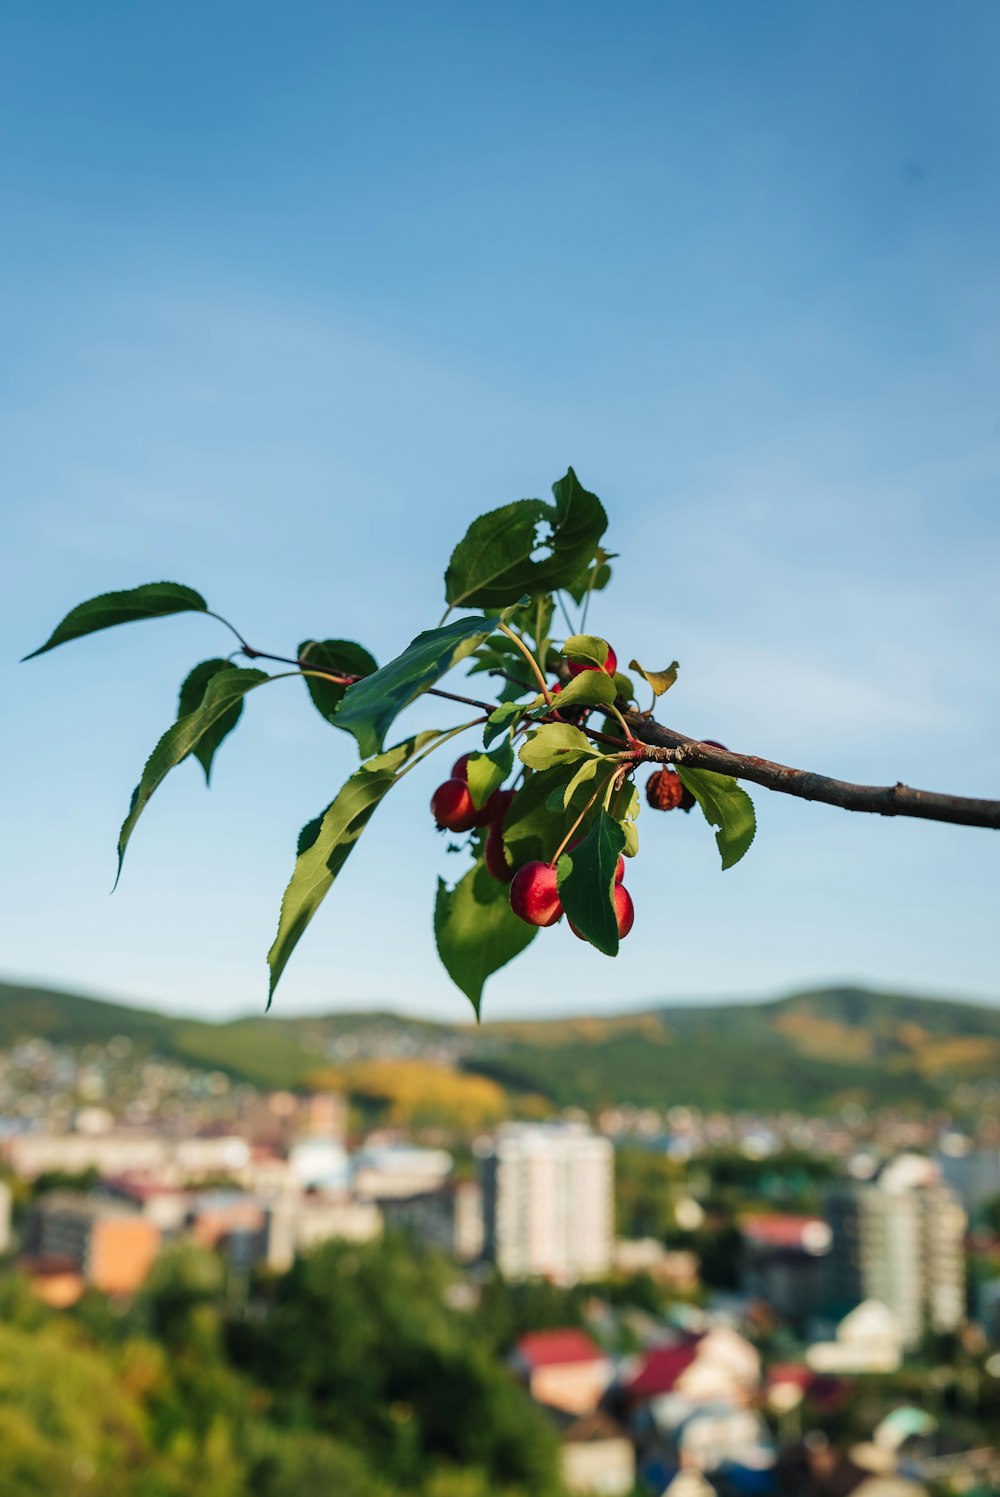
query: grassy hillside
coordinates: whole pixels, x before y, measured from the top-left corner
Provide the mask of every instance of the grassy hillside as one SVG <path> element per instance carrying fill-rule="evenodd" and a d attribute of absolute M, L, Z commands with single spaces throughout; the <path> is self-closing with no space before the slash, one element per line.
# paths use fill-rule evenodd
<path fill-rule="evenodd" d="M 352 1085 L 364 1071 L 369 1089 L 390 1088 L 401 1076 L 412 1094 L 415 1075 L 432 1079 L 459 1070 L 498 1082 L 511 1093 L 589 1107 L 618 1102 L 658 1106 L 685 1103 L 711 1109 L 824 1110 L 853 1099 L 865 1105 L 928 1107 L 947 1100 L 959 1082 L 993 1076 L 1000 1068 L 1000 1010 L 962 1003 L 851 989 L 817 990 L 762 1004 L 663 1008 L 619 1016 L 448 1026 L 371 1013 L 299 1018 L 253 1017 L 216 1025 L 50 991 L 0 984 L 0 1046 L 34 1034 L 75 1046 L 126 1033 L 139 1046 L 269 1086 L 302 1086 L 319 1073 Z"/>

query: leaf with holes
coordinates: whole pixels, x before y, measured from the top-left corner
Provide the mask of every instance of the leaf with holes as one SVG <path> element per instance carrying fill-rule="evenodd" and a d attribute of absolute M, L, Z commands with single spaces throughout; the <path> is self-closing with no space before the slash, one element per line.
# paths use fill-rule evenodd
<path fill-rule="evenodd" d="M 744 856 L 754 839 L 756 828 L 755 814 L 752 800 L 733 778 L 708 771 L 678 766 L 677 771 L 684 786 L 694 795 L 710 825 L 717 827 L 716 840 L 721 855 L 723 871 L 730 868 Z"/>
<path fill-rule="evenodd" d="M 304 826 L 298 840 L 296 862 L 282 900 L 278 931 L 267 957 L 270 969 L 270 1002 L 283 971 L 293 951 L 378 806 L 414 757 L 441 734 L 435 730 L 420 733 L 363 764 L 346 782 L 325 812 Z"/>
<path fill-rule="evenodd" d="M 470 654 L 492 631 L 495 621 L 481 616 L 458 618 L 438 628 L 420 633 L 400 655 L 378 670 L 348 688 L 335 714 L 335 725 L 354 734 L 363 759 L 382 750 L 386 733 L 398 714 L 456 664 Z"/>
<path fill-rule="evenodd" d="M 278 679 L 258 670 L 233 668 L 213 675 L 207 683 L 197 708 L 179 719 L 163 734 L 146 763 L 140 781 L 133 794 L 129 811 L 120 831 L 118 846 L 118 874 L 119 878 L 126 847 L 139 817 L 155 791 L 172 768 L 196 750 L 199 743 L 225 720 L 248 692 L 269 681 Z"/>
<path fill-rule="evenodd" d="M 610 582 L 612 570 L 608 563 L 617 553 L 607 553 L 599 546 L 596 550 L 593 562 L 584 569 L 579 577 L 571 584 L 566 584 L 565 589 L 577 605 L 581 604 L 590 592 L 603 590 Z"/>
<path fill-rule="evenodd" d="M 555 506 L 534 498 L 514 502 L 477 518 L 453 552 L 445 577 L 445 597 L 451 606 L 502 607 L 516 603 L 523 594 L 547 593 L 575 580 L 593 556 L 597 544 L 607 525 L 607 516 L 598 498 L 581 487 L 572 468 L 553 487 Z"/>
<path fill-rule="evenodd" d="M 210 681 L 221 672 L 238 669 L 233 662 L 222 658 L 216 658 L 201 663 L 193 668 L 181 686 L 178 707 L 178 720 L 196 710 L 201 704 Z M 201 736 L 191 752 L 201 765 L 205 774 L 206 784 L 210 783 L 211 768 L 215 753 L 225 738 L 238 724 L 243 708 L 242 695 L 226 714 L 218 718 L 214 725 Z"/>
<path fill-rule="evenodd" d="M 531 943 L 537 929 L 519 919 L 510 909 L 507 886 L 491 876 L 481 861 L 477 861 L 452 890 L 439 878 L 434 913 L 434 932 L 440 958 L 451 978 L 471 1002 L 478 1019 L 483 987 L 488 977 L 519 955 Z"/>
<path fill-rule="evenodd" d="M 297 655 L 304 668 L 312 667 L 344 676 L 366 677 L 377 671 L 377 663 L 371 654 L 356 642 L 334 639 L 310 640 L 299 645 Z M 320 715 L 335 726 L 343 726 L 334 721 L 334 716 L 347 690 L 347 684 L 341 684 L 321 676 L 306 674 L 304 679 L 311 698 Z"/>
<path fill-rule="evenodd" d="M 616 956 L 619 948 L 618 924 L 613 895 L 614 880 L 618 859 L 625 847 L 625 834 L 617 821 L 601 810 L 585 835 L 571 850 L 560 857 L 557 867 L 558 891 L 568 918 L 586 939 L 606 956 Z"/>
<path fill-rule="evenodd" d="M 88 600 L 72 609 L 63 619 L 43 645 L 23 659 L 32 659 L 66 642 L 117 625 L 191 611 L 208 612 L 208 605 L 199 593 L 183 585 L 171 582 L 158 582 L 142 585 L 133 589 L 106 593 Z"/>

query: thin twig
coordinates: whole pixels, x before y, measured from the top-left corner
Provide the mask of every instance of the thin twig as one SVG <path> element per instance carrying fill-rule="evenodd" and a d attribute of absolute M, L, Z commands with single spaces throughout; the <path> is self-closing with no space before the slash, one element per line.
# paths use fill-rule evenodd
<path fill-rule="evenodd" d="M 643 747 L 636 756 L 656 762 L 671 762 L 751 781 L 773 791 L 840 807 L 846 810 L 891 816 L 902 816 L 1000 830 L 1000 801 L 965 797 L 911 788 L 901 783 L 889 786 L 858 785 L 776 763 L 762 758 L 719 749 L 650 721 L 637 712 L 626 715 L 630 728 Z"/>
<path fill-rule="evenodd" d="M 552 706 L 552 696 L 538 663 L 531 652 L 517 634 L 501 622 L 498 626 L 500 631 L 513 641 L 529 664 L 535 677 L 545 701 L 548 706 Z"/>

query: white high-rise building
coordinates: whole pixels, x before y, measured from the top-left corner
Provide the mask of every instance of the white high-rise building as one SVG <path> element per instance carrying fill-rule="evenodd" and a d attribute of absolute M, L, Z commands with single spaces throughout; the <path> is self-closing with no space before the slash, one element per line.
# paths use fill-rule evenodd
<path fill-rule="evenodd" d="M 485 1253 L 510 1280 L 540 1276 L 564 1284 L 607 1276 L 612 1266 L 614 1241 L 614 1160 L 612 1144 L 580 1123 L 506 1124 L 480 1153 Z"/>
<path fill-rule="evenodd" d="M 834 1192 L 828 1202 L 828 1216 L 834 1239 L 830 1259 L 832 1299 L 842 1308 L 870 1299 L 888 1307 L 896 1315 L 907 1348 L 916 1348 L 925 1332 L 953 1332 L 965 1319 L 965 1278 L 964 1239 L 966 1219 L 958 1194 L 943 1182 L 933 1161 L 913 1154 L 902 1154 L 883 1167 L 875 1181 Z"/>

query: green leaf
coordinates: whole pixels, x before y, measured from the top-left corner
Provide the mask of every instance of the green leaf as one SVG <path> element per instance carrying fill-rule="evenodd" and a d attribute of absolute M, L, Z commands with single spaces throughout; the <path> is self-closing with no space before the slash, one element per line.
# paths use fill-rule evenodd
<path fill-rule="evenodd" d="M 504 820 L 503 837 L 510 862 L 515 871 L 530 860 L 550 861 L 574 823 L 581 815 L 595 792 L 591 780 L 583 779 L 568 798 L 563 813 L 558 810 L 557 792 L 575 778 L 579 759 L 528 775 L 517 792 Z M 613 773 L 614 765 L 609 764 L 606 771 L 608 778 Z M 605 762 L 602 757 L 598 762 L 599 769 Z"/>
<path fill-rule="evenodd" d="M 638 671 L 652 688 L 655 698 L 659 698 L 676 682 L 679 668 L 679 663 L 675 660 L 667 667 L 660 671 L 647 671 L 634 658 L 630 663 L 630 668 Z"/>
<path fill-rule="evenodd" d="M 566 683 L 554 697 L 553 705 L 558 712 L 565 708 L 592 705 L 612 706 L 617 695 L 614 680 L 602 670 L 582 672 Z M 539 711 L 549 712 L 553 708 L 543 703 Z"/>
<path fill-rule="evenodd" d="M 557 786 L 546 799 L 546 807 L 552 811 L 563 811 L 567 809 L 575 794 L 597 774 L 601 761 L 598 757 L 594 757 L 584 761 L 566 784 Z"/>
<path fill-rule="evenodd" d="M 630 858 L 637 855 L 639 848 L 639 843 L 637 826 L 634 821 L 627 821 L 622 824 L 622 828 L 625 838 L 625 844 L 623 851 L 625 857 Z"/>
<path fill-rule="evenodd" d="M 512 769 L 514 761 L 512 743 L 506 738 L 497 749 L 490 753 L 473 753 L 468 757 L 467 780 L 471 797 L 477 810 L 482 808 L 495 790 L 499 788 Z"/>
<path fill-rule="evenodd" d="M 403 653 L 375 672 L 348 688 L 336 713 L 335 724 L 353 734 L 357 740 L 362 759 L 382 750 L 386 733 L 397 715 L 457 663 L 471 653 L 492 631 L 495 622 L 479 615 L 454 620 L 438 628 L 418 634 Z"/>
<path fill-rule="evenodd" d="M 127 844 L 138 820 L 147 803 L 169 771 L 195 750 L 201 741 L 231 715 L 233 709 L 251 689 L 277 678 L 258 670 L 234 668 L 211 675 L 197 708 L 177 720 L 161 737 L 146 763 L 140 781 L 133 794 L 129 811 L 120 831 L 118 846 L 118 873 L 119 877 Z"/>
<path fill-rule="evenodd" d="M 638 816 L 641 804 L 640 796 L 635 786 L 630 782 L 626 782 L 617 794 L 612 795 L 608 809 L 609 813 L 619 822 L 634 821 Z"/>
<path fill-rule="evenodd" d="M 547 769 L 558 763 L 574 763 L 582 757 L 594 757 L 597 753 L 590 741 L 579 729 L 569 724 L 559 723 L 543 724 L 532 731 L 519 751 L 519 758 L 527 767 L 538 770 Z"/>
<path fill-rule="evenodd" d="M 518 602 L 522 594 L 546 593 L 576 579 L 593 556 L 595 548 L 607 525 L 607 516 L 598 498 L 581 487 L 571 467 L 563 479 L 554 484 L 555 506 L 536 499 L 515 501 L 476 519 L 454 551 L 445 575 L 445 596 L 451 606 L 501 607 Z"/>
<path fill-rule="evenodd" d="M 555 814 L 549 805 L 558 790 L 562 790 L 575 775 L 577 764 L 573 761 L 530 775 L 517 791 L 503 824 L 503 840 L 514 870 L 531 860 L 548 861 L 554 854 L 568 829 L 568 815 Z"/>
<path fill-rule="evenodd" d="M 449 890 L 443 880 L 439 879 L 434 914 L 434 930 L 439 955 L 450 977 L 470 1000 L 478 1018 L 483 987 L 487 978 L 527 948 L 536 933 L 536 928 L 519 919 L 510 909 L 507 886 L 492 877 L 478 860 L 453 889 Z"/>
<path fill-rule="evenodd" d="M 602 671 L 607 661 L 610 647 L 607 641 L 597 636 L 580 634 L 565 639 L 563 646 L 563 653 L 566 658 L 576 663 L 595 666 Z"/>
<path fill-rule="evenodd" d="M 425 731 L 365 762 L 344 784 L 329 808 L 303 828 L 298 840 L 296 862 L 282 899 L 277 935 L 268 954 L 270 985 L 268 1007 L 287 961 L 381 800 L 420 750 L 441 735 L 436 731 Z"/>
<path fill-rule="evenodd" d="M 608 957 L 617 955 L 619 944 L 617 918 L 613 900 L 613 884 L 618 859 L 625 847 L 625 835 L 619 823 L 602 810 L 580 842 L 569 852 L 560 857 L 557 869 L 559 894 L 568 918 L 587 940 Z"/>
<path fill-rule="evenodd" d="M 79 604 L 66 615 L 44 644 L 23 659 L 32 659 L 64 643 L 97 631 L 122 624 L 189 611 L 208 612 L 207 604 L 200 594 L 182 585 L 171 582 L 158 582 L 142 585 L 133 589 L 106 593 Z"/>
<path fill-rule="evenodd" d="M 500 705 L 491 713 L 484 728 L 483 737 L 484 747 L 489 748 L 493 741 L 511 728 L 521 715 L 524 709 L 520 704 L 507 702 Z"/>
<path fill-rule="evenodd" d="M 617 696 L 623 698 L 627 702 L 635 700 L 635 688 L 631 678 L 620 672 L 617 672 L 614 677 L 614 683 Z"/>
<path fill-rule="evenodd" d="M 196 710 L 201 704 L 210 681 L 219 673 L 237 669 L 234 663 L 226 659 L 215 658 L 195 666 L 182 684 L 179 695 L 178 720 Z M 243 708 L 243 701 L 241 696 L 229 711 L 218 719 L 199 739 L 192 752 L 203 767 L 207 784 L 209 784 L 212 763 L 215 753 L 225 738 L 238 724 Z"/>
<path fill-rule="evenodd" d="M 712 826 L 717 827 L 716 840 L 721 855 L 723 871 L 730 868 L 744 856 L 753 841 L 756 829 L 755 814 L 752 800 L 733 778 L 708 771 L 677 766 L 677 771 L 683 784 L 697 799 L 706 818 Z"/>
<path fill-rule="evenodd" d="M 329 639 L 320 641 L 310 640 L 299 645 L 297 655 L 302 664 L 345 675 L 365 677 L 377 671 L 377 662 L 366 649 L 351 641 Z M 337 709 L 348 687 L 318 676 L 307 675 L 304 679 L 311 698 L 320 715 L 332 723 Z"/>

